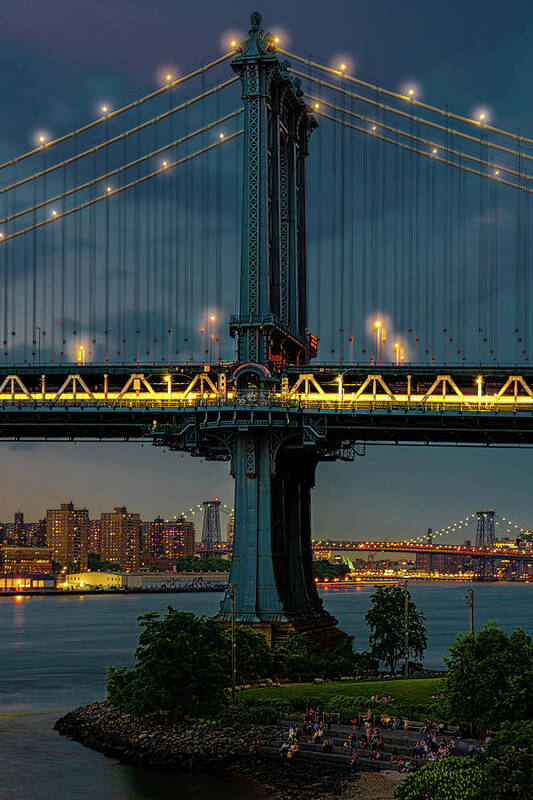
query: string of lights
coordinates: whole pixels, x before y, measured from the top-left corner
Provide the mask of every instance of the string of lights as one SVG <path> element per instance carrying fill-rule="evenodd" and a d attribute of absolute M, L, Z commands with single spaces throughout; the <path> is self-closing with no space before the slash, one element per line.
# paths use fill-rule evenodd
<path fill-rule="evenodd" d="M 401 130 L 395 127 L 342 107 L 310 94 L 305 93 L 305 97 L 311 102 L 311 111 L 317 113 L 322 106 L 360 120 L 372 126 L 370 130 L 374 131 L 379 128 L 428 146 L 431 153 L 441 150 L 447 154 L 466 159 L 491 169 L 495 178 L 502 172 L 506 172 L 522 180 L 532 181 L 533 176 L 513 169 L 500 164 L 495 164 L 491 161 L 457 150 L 445 145 L 426 139 L 408 131 Z"/>
<path fill-rule="evenodd" d="M 43 200 L 36 204 L 16 212 L 0 220 L 0 225 L 4 225 L 18 218 L 52 204 L 57 203 L 78 192 L 89 188 L 118 175 L 167 151 L 172 148 L 180 145 L 234 118 L 243 112 L 241 108 L 222 117 L 206 125 L 201 128 L 156 149 L 134 160 L 81 184 L 52 197 Z M 168 168 L 168 164 L 163 162 L 163 168 Z M 52 216 L 58 215 L 52 211 Z"/>
<path fill-rule="evenodd" d="M 485 173 L 475 169 L 463 165 L 445 158 L 437 153 L 435 148 L 430 152 L 428 152 L 385 136 L 371 129 L 364 128 L 348 122 L 318 110 L 317 113 L 322 117 L 329 120 L 395 146 L 404 150 L 420 155 L 437 162 L 451 166 L 459 170 L 488 179 L 521 191 L 527 194 L 533 193 L 533 190 L 500 177 L 499 175 Z"/>
<path fill-rule="evenodd" d="M 190 507 L 188 510 L 172 516 L 175 519 L 182 517 L 186 519 L 189 514 L 193 516 L 200 512 L 203 512 L 204 509 L 203 504 L 198 503 L 195 507 Z M 223 512 L 229 515 L 234 515 L 234 509 L 227 504 L 220 503 L 220 508 Z"/>
<path fill-rule="evenodd" d="M 59 212 L 53 212 L 51 217 L 36 223 L 25 228 L 7 235 L 0 235 L 1 242 L 6 242 L 24 235 L 74 214 L 133 188 L 194 159 L 231 141 L 243 134 L 243 130 L 242 129 L 223 137 L 193 153 L 175 161 L 167 164 L 118 188 L 114 189 L 107 187 L 106 192 L 72 208 Z"/>
<path fill-rule="evenodd" d="M 431 538 L 444 536 L 453 533 L 462 528 L 467 526 L 477 519 L 477 514 L 466 515 L 463 519 L 462 519 L 440 529 L 432 529 L 431 534 Z M 402 544 L 418 544 L 427 543 L 428 539 L 428 535 L 424 536 L 415 537 L 403 541 Z"/>
<path fill-rule="evenodd" d="M 342 86 L 329 83 L 321 80 L 311 74 L 307 74 L 289 67 L 288 71 L 300 78 L 308 80 L 317 85 L 334 91 L 354 100 L 370 105 L 383 111 L 392 113 L 411 122 L 427 126 L 440 131 L 447 135 L 452 135 L 476 144 L 482 144 L 503 153 L 533 161 L 533 156 L 525 152 L 518 151 L 492 141 L 490 142 L 457 129 L 452 129 L 447 125 L 443 125 L 413 114 L 383 103 L 375 99 L 348 91 Z"/>
<path fill-rule="evenodd" d="M 0 195 L 10 191 L 49 174 L 59 169 L 64 168 L 86 157 L 94 154 L 118 142 L 123 141 L 128 137 L 158 123 L 176 113 L 189 107 L 198 102 L 207 98 L 215 93 L 219 92 L 233 84 L 238 80 L 238 75 L 228 80 L 146 121 L 128 130 L 74 155 L 69 158 L 59 162 L 10 184 L 0 188 Z"/>
<path fill-rule="evenodd" d="M 54 139 L 48 140 L 43 133 L 39 138 L 39 145 L 12 159 L 0 164 L 0 171 L 16 164 L 30 157 L 71 139 L 126 112 L 136 108 L 153 99 L 202 74 L 224 62 L 235 54 L 235 49 L 193 71 L 178 78 L 169 73 L 166 77 L 166 83 L 158 89 L 116 110 L 112 110 L 105 106 L 101 108 L 103 115 L 87 124 Z"/>
<path fill-rule="evenodd" d="M 520 144 L 533 144 L 533 139 L 494 126 L 489 123 L 485 112 L 481 112 L 478 119 L 465 116 L 428 104 L 416 98 L 414 88 L 410 88 L 405 94 L 370 83 L 347 73 L 345 64 L 341 64 L 339 69 L 328 67 L 277 47 L 277 51 L 307 66 L 341 78 L 348 82 L 354 83 L 379 94 L 383 94 L 399 100 L 407 101 L 414 106 L 460 122 L 483 127 L 485 129 L 499 135 L 512 139 Z"/>

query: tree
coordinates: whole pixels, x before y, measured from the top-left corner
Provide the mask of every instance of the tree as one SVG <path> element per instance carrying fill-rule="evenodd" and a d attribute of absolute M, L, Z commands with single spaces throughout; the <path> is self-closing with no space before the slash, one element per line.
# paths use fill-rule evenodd
<path fill-rule="evenodd" d="M 371 630 L 369 641 L 371 653 L 374 658 L 385 663 L 389 666 L 391 674 L 395 672 L 397 662 L 404 654 L 404 617 L 405 591 L 401 586 L 379 587 L 371 598 L 372 607 L 366 612 L 365 619 Z M 414 655 L 417 660 L 421 660 L 425 649 L 427 645 L 426 632 L 424 625 L 424 614 L 416 608 L 408 592 L 408 637 L 409 653 Z"/>
<path fill-rule="evenodd" d="M 101 560 L 100 556 L 94 553 L 88 553 L 88 568 L 90 571 L 101 572 L 122 572 L 122 567 L 119 563 Z"/>
<path fill-rule="evenodd" d="M 291 632 L 285 641 L 275 647 L 273 653 L 274 670 L 279 676 L 293 680 L 306 680 L 318 677 L 332 678 L 341 676 L 352 675 L 354 671 L 355 657 L 353 649 L 353 638 L 347 636 L 343 642 L 333 650 L 321 651 L 311 637 L 304 633 Z"/>
<path fill-rule="evenodd" d="M 230 561 L 221 558 L 213 557 L 198 557 L 190 556 L 177 559 L 176 566 L 178 572 L 228 572 L 230 567 Z"/>
<path fill-rule="evenodd" d="M 326 559 L 318 559 L 313 563 L 314 575 L 320 579 L 329 578 L 327 579 L 338 578 L 343 578 L 349 571 L 349 567 L 343 563 L 337 563 L 335 564 Z"/>
<path fill-rule="evenodd" d="M 246 683 L 264 676 L 272 676 L 272 653 L 264 634 L 248 626 L 238 625 L 236 629 L 236 669 L 238 682 Z M 224 632 L 228 657 L 231 663 L 231 628 L 225 625 Z M 228 663 L 228 675 L 232 666 Z"/>
<path fill-rule="evenodd" d="M 487 745 L 480 759 L 483 763 L 487 778 L 487 786 L 491 788 L 491 792 L 486 794 L 496 800 L 522 800 L 533 797 L 533 721 L 523 722 L 505 722 L 498 732 Z"/>
<path fill-rule="evenodd" d="M 495 726 L 505 720 L 517 720 L 531 718 L 533 714 L 533 639 L 519 629 L 508 635 L 494 624 L 489 624 L 475 634 L 459 635 L 449 649 L 449 656 L 444 658 L 447 669 L 443 684 L 443 688 L 450 716 L 463 724 L 471 724 L 478 728 L 485 726 Z"/>
<path fill-rule="evenodd" d="M 227 702 L 227 687 L 230 681 L 228 640 L 227 631 L 222 624 L 211 618 L 198 617 L 191 613 L 180 612 L 168 607 L 167 614 L 162 619 L 157 612 L 146 613 L 138 619 L 142 629 L 135 654 L 136 662 L 133 667 L 108 667 L 107 696 L 110 702 L 129 713 L 135 714 L 166 710 L 181 718 L 187 715 L 200 717 L 216 714 Z"/>

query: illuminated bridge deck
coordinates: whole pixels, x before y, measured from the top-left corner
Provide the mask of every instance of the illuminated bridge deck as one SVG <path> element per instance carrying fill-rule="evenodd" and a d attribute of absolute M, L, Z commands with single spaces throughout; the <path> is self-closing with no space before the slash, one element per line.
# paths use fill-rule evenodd
<path fill-rule="evenodd" d="M 460 367 L 446 372 L 446 366 L 381 367 L 373 373 L 363 366 L 324 365 L 288 370 L 267 381 L 266 388 L 237 392 L 232 379 L 235 364 L 184 364 L 180 365 L 107 366 L 3 367 L 0 373 L 0 439 L 140 439 L 181 426 L 184 420 L 202 431 L 238 427 L 293 427 L 306 443 L 340 444 L 344 441 L 386 443 L 517 445 L 533 445 L 533 370 L 499 367 L 480 372 L 477 367 Z"/>

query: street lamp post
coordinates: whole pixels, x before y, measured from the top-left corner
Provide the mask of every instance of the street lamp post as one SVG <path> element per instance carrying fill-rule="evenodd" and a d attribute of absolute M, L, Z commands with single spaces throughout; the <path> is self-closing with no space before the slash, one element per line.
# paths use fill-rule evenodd
<path fill-rule="evenodd" d="M 35 328 L 38 332 L 38 365 L 40 365 L 41 357 L 41 329 L 39 326 L 35 326 Z"/>
<path fill-rule="evenodd" d="M 408 586 L 408 581 L 405 579 L 404 588 L 404 674 L 405 678 L 409 678 L 409 647 L 408 624 L 408 603 L 409 599 Z"/>
<path fill-rule="evenodd" d="M 235 615 L 235 605 L 234 586 L 232 583 L 230 587 L 231 609 L 231 657 L 232 679 L 232 703 L 235 704 L 236 694 L 236 638 Z"/>
<path fill-rule="evenodd" d="M 474 632 L 474 589 L 470 588 L 467 595 L 465 595 L 465 599 L 466 599 L 469 605 L 470 627 L 470 633 L 473 634 Z"/>
<path fill-rule="evenodd" d="M 376 364 L 379 364 L 380 352 L 381 329 L 381 321 L 377 320 L 374 324 L 376 329 L 376 339 L 377 349 L 376 360 Z"/>
<path fill-rule="evenodd" d="M 209 362 L 211 365 L 212 361 L 212 345 L 214 337 L 214 335 L 212 329 L 213 322 L 216 320 L 215 315 L 210 315 L 209 318 Z"/>

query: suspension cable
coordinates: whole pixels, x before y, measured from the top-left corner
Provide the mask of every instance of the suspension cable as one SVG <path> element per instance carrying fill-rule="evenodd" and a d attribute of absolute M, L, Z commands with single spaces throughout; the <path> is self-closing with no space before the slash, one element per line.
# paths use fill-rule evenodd
<path fill-rule="evenodd" d="M 330 89 L 362 102 L 395 114 L 404 118 L 411 122 L 411 120 L 443 132 L 447 135 L 451 133 L 455 136 L 462 138 L 477 144 L 488 144 L 491 148 L 508 154 L 514 156 L 518 155 L 517 151 L 494 142 L 486 142 L 480 138 L 456 129 L 451 129 L 447 126 L 419 117 L 415 117 L 410 113 L 404 111 L 376 100 L 351 92 L 339 86 L 321 80 L 315 77 L 291 68 L 287 71 L 301 78 L 307 79 L 322 87 Z M 533 161 L 533 156 L 527 154 L 521 153 L 521 157 Z"/>
<path fill-rule="evenodd" d="M 210 69 L 222 63 L 235 54 L 236 50 L 234 49 L 229 52 L 201 67 L 175 80 L 169 82 L 163 86 L 147 95 L 132 102 L 114 111 L 107 112 L 104 116 L 97 119 L 64 135 L 32 149 L 10 160 L 0 164 L 0 170 L 17 163 L 44 150 L 48 150 L 52 147 L 68 140 L 116 117 L 143 104 L 148 101 L 204 73 Z"/>
<path fill-rule="evenodd" d="M 2 225 L 22 216 L 51 204 L 59 201 L 77 192 L 91 187 L 100 182 L 122 173 L 135 166 L 146 161 L 207 131 L 237 116 L 242 113 L 243 107 L 217 120 L 166 145 L 160 147 L 145 155 L 79 185 L 51 198 L 45 199 L 34 206 L 28 207 L 0 220 L 0 224 Z"/>
<path fill-rule="evenodd" d="M 465 153 L 426 139 L 410 132 L 401 130 L 363 115 L 336 105 L 325 100 L 320 100 L 315 96 L 304 93 L 304 96 L 312 102 L 314 106 L 311 110 L 315 113 L 317 110 L 316 105 L 323 105 L 333 110 L 347 115 L 367 123 L 420 143 L 432 148 L 436 147 L 451 155 L 467 159 L 497 171 L 501 171 L 529 181 L 533 180 L 533 175 L 525 174 L 499 164 L 495 165 L 492 161 L 485 160 L 475 156 Z"/>
<path fill-rule="evenodd" d="M 386 89 L 350 75 L 343 71 L 322 65 L 280 48 L 276 48 L 278 52 L 296 60 L 305 65 L 342 78 L 345 80 L 394 98 L 409 102 L 416 106 L 425 110 L 469 124 L 479 126 L 480 122 L 471 118 L 441 109 L 413 98 L 392 90 Z M 483 127 L 499 135 L 505 136 L 521 143 L 533 144 L 533 139 L 527 138 L 503 129 L 498 128 L 487 123 L 483 122 Z"/>
<path fill-rule="evenodd" d="M 69 165 L 87 156 L 95 153 L 107 147 L 125 139 L 127 137 L 163 120 L 173 114 L 186 108 L 218 91 L 220 91 L 239 80 L 238 75 L 179 105 L 112 138 L 108 139 L 69 158 L 50 166 L 46 170 L 42 170 L 7 186 L 0 188 L 0 195 L 34 180 L 42 177 L 56 170 Z"/>
<path fill-rule="evenodd" d="M 191 154 L 151 172 L 119 188 L 108 191 L 104 194 L 93 198 L 77 206 L 62 212 L 48 219 L 39 222 L 20 230 L 2 237 L 1 242 L 5 242 L 62 219 L 121 193 L 137 186 L 149 180 L 208 152 L 234 139 L 243 134 L 243 128 Z"/>
<path fill-rule="evenodd" d="M 424 151 L 407 144 L 402 143 L 378 133 L 345 121 L 339 119 L 323 112 L 318 111 L 317 113 L 324 118 L 345 126 L 374 138 L 379 139 L 400 148 L 423 156 L 433 161 L 449 165 L 465 172 L 483 177 L 489 180 L 497 181 L 499 184 L 508 186 L 512 188 L 518 189 L 528 194 L 533 193 L 533 189 L 529 189 L 497 176 L 487 174 L 471 167 L 467 167 L 433 153 L 428 153 Z"/>

